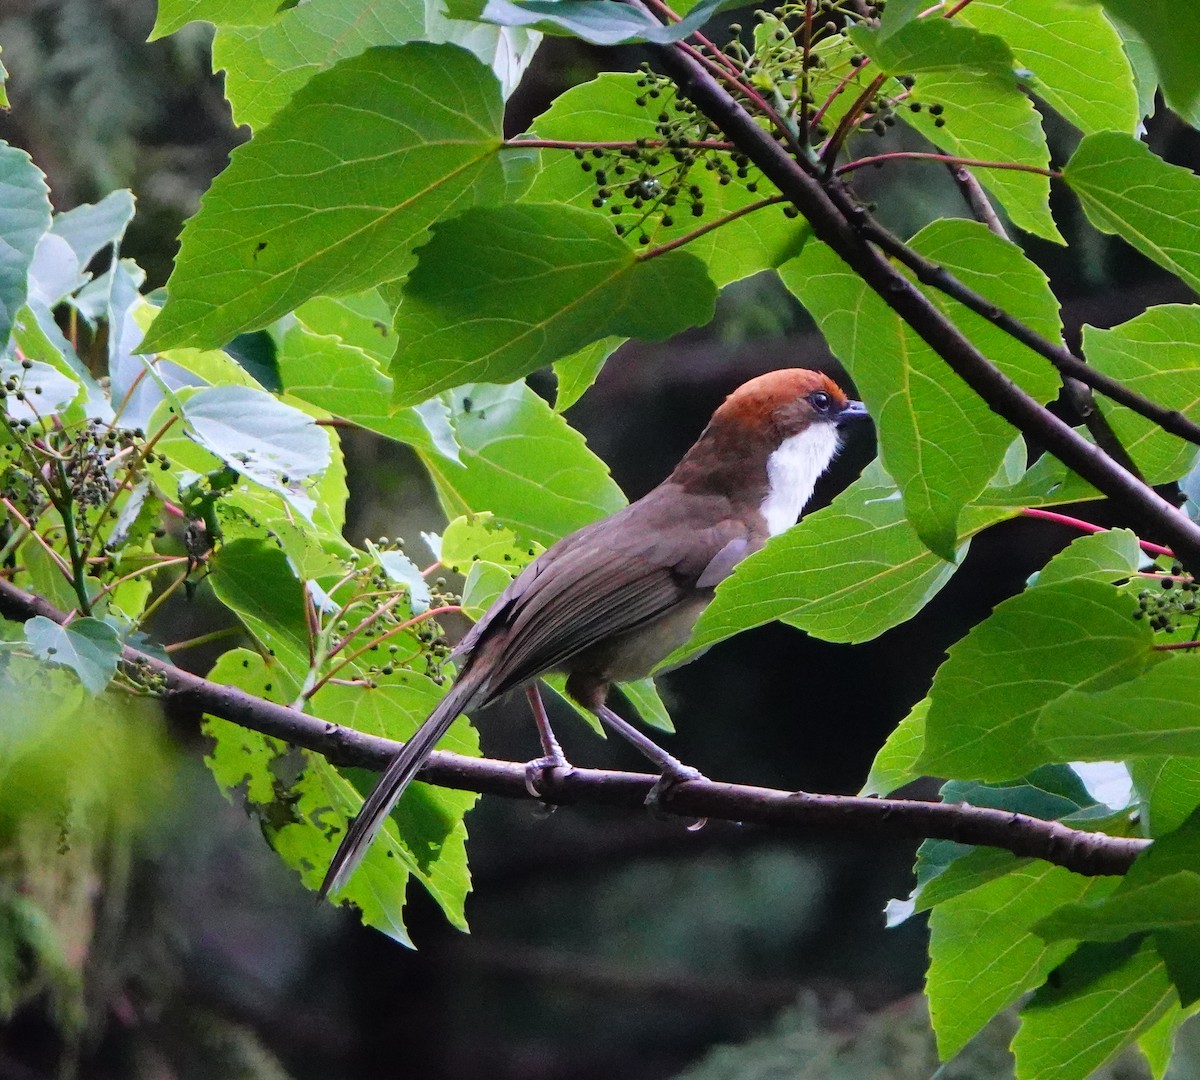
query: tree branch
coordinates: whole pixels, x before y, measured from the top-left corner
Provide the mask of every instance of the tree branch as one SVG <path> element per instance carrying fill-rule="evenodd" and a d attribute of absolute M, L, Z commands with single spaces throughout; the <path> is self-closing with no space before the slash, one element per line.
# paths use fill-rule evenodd
<path fill-rule="evenodd" d="M 1200 427 L 1180 412 L 1158 404 L 1132 391 L 1122 383 L 1096 370 L 1062 346 L 1050 341 L 986 298 L 972 290 L 943 268 L 922 256 L 874 221 L 863 227 L 863 235 L 912 270 L 920 281 L 952 297 L 1049 361 L 1063 374 L 1077 379 L 1114 401 L 1131 409 L 1170 433 L 1200 446 Z"/>
<path fill-rule="evenodd" d="M 688 53 L 675 46 L 652 46 L 655 55 L 680 88 L 801 212 L 818 238 L 829 245 L 992 409 L 1022 432 L 1034 437 L 1052 454 L 1120 506 L 1129 516 L 1149 523 L 1187 565 L 1200 569 L 1200 529 L 1155 491 L 1120 467 L 1105 453 L 1051 413 L 989 361 L 961 331 L 870 242 L 883 232 L 834 178 L 823 182 L 810 172 L 812 166 L 793 157 Z M 1095 375 L 1089 367 L 1071 358 L 1084 371 L 1076 376 L 1094 386 L 1084 375 Z"/>
<path fill-rule="evenodd" d="M 681 818 L 707 818 L 796 829 L 839 830 L 850 833 L 943 839 L 1002 848 L 1018 856 L 1037 857 L 1087 876 L 1123 874 L 1150 842 L 1076 830 L 1059 823 L 994 809 L 953 804 L 803 793 L 702 780 L 679 786 L 662 809 Z M 401 744 L 350 729 L 205 679 L 127 646 L 122 653 L 126 664 L 161 677 L 172 709 L 212 715 L 315 752 L 334 763 L 383 770 Z M 554 804 L 585 803 L 640 810 L 657 776 L 590 769 L 554 770 L 543 780 L 541 801 Z M 447 752 L 435 752 L 419 774 L 423 782 L 528 801 L 524 763 L 467 757 Z M 39 614 L 62 624 L 67 616 L 44 600 L 0 578 L 0 615 L 22 621 Z"/>

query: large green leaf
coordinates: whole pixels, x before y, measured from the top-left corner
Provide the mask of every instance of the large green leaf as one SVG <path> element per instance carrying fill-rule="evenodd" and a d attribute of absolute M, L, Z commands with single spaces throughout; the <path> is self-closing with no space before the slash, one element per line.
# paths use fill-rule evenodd
<path fill-rule="evenodd" d="M 916 76 L 909 100 L 927 106 L 918 112 L 902 111 L 903 119 L 948 153 L 970 159 L 1019 164 L 1042 170 L 1049 169 L 1049 151 L 1038 113 L 1016 82 L 1014 57 L 1007 44 L 999 37 L 939 17 L 914 20 L 889 35 L 858 26 L 849 35 L 887 74 Z M 1035 172 L 997 169 L 983 171 L 982 180 L 1001 202 L 1016 225 L 1042 238 L 1062 242 L 1049 211 L 1049 177 Z M 941 105 L 941 115 L 931 115 L 928 106 Z"/>
<path fill-rule="evenodd" d="M 1090 222 L 1101 231 L 1117 234 L 1151 260 L 1180 277 L 1193 291 L 1200 292 L 1200 179 L 1188 168 L 1170 165 L 1157 156 L 1143 143 L 1132 136 L 1108 131 L 1086 137 L 1063 169 L 1063 178 L 1076 193 Z"/>
<path fill-rule="evenodd" d="M 962 509 L 982 492 L 1001 464 L 1013 438 L 1013 430 L 947 369 L 944 363 L 828 246 L 810 241 L 803 253 L 780 268 L 783 280 L 815 317 L 832 350 L 847 366 L 876 423 L 884 465 L 900 486 L 907 514 L 924 542 L 946 559 L 954 557 Z M 1001 305 L 1013 303 L 1046 334 L 1058 336 L 1057 305 L 1040 271 L 1013 247 L 974 223 L 945 221 L 934 224 L 915 237 L 911 243 Z M 939 301 L 959 326 L 1012 377 L 1042 401 L 1055 396 L 1057 381 L 1052 369 L 977 316 L 955 304 Z"/>
<path fill-rule="evenodd" d="M 627 231 L 642 230 L 654 245 L 670 242 L 778 191 L 755 172 L 744 180 L 721 185 L 718 173 L 696 162 L 686 175 L 684 191 L 695 185 L 705 212 L 701 219 L 688 212 L 686 197 L 675 208 L 665 207 L 654 213 L 634 207 L 624 191 L 644 168 L 664 185 L 674 179 L 671 157 L 664 151 L 659 166 L 597 160 L 594 156 L 578 162 L 569 149 L 542 151 L 539 171 L 526 197 L 530 201 L 567 203 L 623 226 Z M 605 73 L 560 95 L 534 123 L 529 136 L 549 140 L 626 143 L 639 139 L 662 140 L 656 125 L 658 115 L 673 111 L 669 95 L 638 105 L 646 90 L 638 87 L 636 74 Z M 688 242 L 684 250 L 705 262 L 712 278 L 720 287 L 765 269 L 775 268 L 799 252 L 808 232 L 806 222 L 786 218 L 780 206 L 753 211 Z M 592 204 L 598 193 L 597 172 L 601 172 L 614 195 L 598 208 Z M 757 191 L 747 191 L 746 182 L 757 184 Z M 614 170 L 618 164 L 627 171 L 620 176 Z M 663 225 L 664 213 L 673 223 Z"/>
<path fill-rule="evenodd" d="M 393 812 L 384 845 L 374 857 L 377 866 L 398 857 L 432 895 L 454 926 L 466 930 L 464 904 L 471 885 L 467 865 L 465 815 L 478 802 L 479 794 L 416 783 L 412 784 Z M 410 738 L 445 693 L 449 683 L 439 686 L 419 672 L 401 671 L 385 684 L 370 688 L 326 684 L 313 698 L 310 708 L 318 717 L 373 734 L 402 741 Z M 361 795 L 328 765 L 324 783 L 338 793 L 333 811 L 321 817 L 326 831 L 336 824 L 341 832 L 361 806 Z M 476 758 L 480 753 L 478 735 L 461 716 L 439 743 L 440 748 Z M 362 868 L 337 895 L 338 900 L 350 899 L 366 911 L 374 901 L 369 869 L 360 881 L 367 859 Z M 305 881 L 313 888 L 318 884 L 333 853 L 332 845 Z M 340 840 L 340 835 L 330 833 L 330 841 Z M 376 781 L 373 775 L 366 780 L 368 787 Z"/>
<path fill-rule="evenodd" d="M 288 393 L 329 410 L 333 414 L 392 439 L 453 458 L 457 456 L 458 450 L 445 406 L 435 400 L 415 408 L 392 410 L 392 382 L 363 350 L 334 336 L 312 333 L 302 324 L 292 326 L 280 335 L 278 357 L 280 376 Z"/>
<path fill-rule="evenodd" d="M 1132 620 L 1128 597 L 1109 586 L 1090 580 L 1076 580 L 1032 588 L 996 607 L 991 616 L 953 646 L 934 679 L 926 728 L 926 746 L 919 765 L 927 774 L 998 780 L 1024 774 L 1047 762 L 1063 760 L 1058 746 L 1049 746 L 1037 725 L 1039 714 L 1058 698 L 1084 690 L 1103 690 L 1133 679 L 1164 657 L 1151 651 L 1151 633 L 1145 623 Z"/>
<path fill-rule="evenodd" d="M 51 209 L 44 177 L 25 151 L 0 141 L 0 269 L 0 353 L 7 347 L 17 313 L 25 303 L 28 292 L 28 275 L 38 241 L 49 229 L 51 222 Z"/>
<path fill-rule="evenodd" d="M 1013 1004 L 1025 993 L 1041 984 L 1048 974 L 1073 951 L 1073 943 L 1047 943 L 1031 932 L 1035 924 L 1060 906 L 1087 897 L 1104 895 L 1117 885 L 1114 880 L 1082 877 L 1040 861 L 1016 866 L 1006 874 L 938 903 L 930 917 L 930 965 L 925 986 L 941 1058 L 951 1058 L 999 1011 Z"/>
<path fill-rule="evenodd" d="M 1085 325 L 1083 333 L 1084 350 L 1090 364 L 1154 402 L 1180 411 L 1194 421 L 1200 420 L 1200 306 L 1172 304 L 1154 307 L 1124 324 L 1105 330 Z M 1100 396 L 1098 400 L 1118 437 L 1149 482 L 1157 484 L 1178 480 L 1191 466 L 1197 447 L 1163 431 L 1158 425 Z"/>
<path fill-rule="evenodd" d="M 596 214 L 553 205 L 514 205 L 498 208 L 473 210 L 434 226 L 431 240 L 418 253 L 418 261 L 404 285 L 404 299 L 394 321 L 398 347 L 390 368 L 396 404 L 413 406 L 446 389 L 470 382 L 510 382 L 610 335 L 658 340 L 711 319 L 717 294 L 701 262 L 687 253 L 674 251 L 644 260 Z"/>
<path fill-rule="evenodd" d="M 1200 658 L 1192 653 L 1159 653 L 1153 654 L 1159 662 L 1129 681 L 1091 692 L 1084 686 L 1070 689 L 1042 713 L 1038 723 L 1038 735 L 1054 753 L 1078 760 L 1108 760 L 1150 755 L 1200 756 Z M 1127 618 L 1132 621 L 1129 603 L 1126 599 Z"/>
<path fill-rule="evenodd" d="M 564 535 L 622 507 L 626 501 L 602 461 L 588 449 L 582 437 L 522 382 L 508 386 L 477 385 L 464 387 L 444 396 L 461 449 L 459 462 L 422 450 L 418 450 L 434 481 L 442 505 L 449 518 L 489 509 L 498 521 L 523 537 L 548 545 Z"/>
<path fill-rule="evenodd" d="M 447 10 L 451 16 L 497 23 L 501 25 L 536 29 L 546 33 L 577 37 L 592 44 L 606 46 L 644 42 L 665 44 L 685 38 L 699 29 L 717 12 L 742 6 L 741 0 L 701 0 L 693 4 L 688 14 L 678 22 L 664 24 L 652 16 L 648 10 L 612 0 L 447 0 Z"/>
<path fill-rule="evenodd" d="M 447 19 L 441 13 L 439 0 L 310 0 L 303 4 L 283 8 L 269 25 L 221 24 L 213 42 L 213 67 L 225 70 L 225 90 L 237 122 L 259 129 L 316 73 L 374 46 L 397 45 L 417 40 L 463 45 L 498 75 L 505 98 L 513 90 L 535 52 L 540 35 L 532 32 Z"/>
<path fill-rule="evenodd" d="M 507 189 L 500 155 L 502 101 L 494 75 L 468 53 L 456 47 L 419 44 L 371 49 L 314 76 L 255 138 L 233 152 L 230 164 L 205 195 L 200 212 L 185 226 L 179 258 L 168 286 L 169 299 L 142 348 L 149 351 L 180 344 L 219 346 L 242 331 L 261 327 L 318 293 L 349 293 L 404 275 L 412 264 L 411 252 L 435 221 L 479 203 L 501 201 Z"/>
<path fill-rule="evenodd" d="M 1021 1012 L 1021 1026 L 1012 1044 L 1017 1061 L 1017 1075 L 1023 1080 L 1083 1080 L 1151 1027 L 1177 1000 L 1164 965 L 1149 938 L 1133 949 L 1127 943 L 1084 945 L 1056 971 L 1055 978 L 1040 989 Z"/>
<path fill-rule="evenodd" d="M 1110 130 L 1133 132 L 1141 117 L 1131 68 L 1118 33 L 1099 8 L 1070 0 L 975 0 L 955 16 L 988 34 L 998 35 L 1009 45 L 1017 62 L 1032 73 L 1035 93 L 1086 134 Z"/>
<path fill-rule="evenodd" d="M 957 567 L 935 556 L 920 540 L 906 518 L 894 484 L 876 461 L 828 507 L 807 516 L 796 527 L 768 541 L 766 547 L 740 564 L 733 575 L 719 586 L 714 600 L 699 621 L 687 652 L 697 651 L 742 630 L 781 618 L 823 640 L 850 642 L 867 641 L 915 614 L 945 585 Z"/>

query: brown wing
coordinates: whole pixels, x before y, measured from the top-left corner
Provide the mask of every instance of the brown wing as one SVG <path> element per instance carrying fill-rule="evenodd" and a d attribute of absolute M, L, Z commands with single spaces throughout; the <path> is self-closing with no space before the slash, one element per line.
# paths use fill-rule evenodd
<path fill-rule="evenodd" d="M 623 511 L 567 537 L 541 555 L 516 578 L 457 647 L 456 654 L 481 663 L 486 655 L 493 665 L 486 682 L 491 697 L 560 666 L 573 655 L 601 641 L 657 619 L 695 596 L 701 577 L 716 558 L 745 537 L 747 551 L 758 545 L 747 535 L 746 525 L 722 503 L 685 497 L 660 487 Z"/>

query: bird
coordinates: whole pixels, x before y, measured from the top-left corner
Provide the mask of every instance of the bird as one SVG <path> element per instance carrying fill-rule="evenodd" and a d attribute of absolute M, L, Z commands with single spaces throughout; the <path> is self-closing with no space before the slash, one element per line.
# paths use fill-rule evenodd
<path fill-rule="evenodd" d="M 726 398 L 672 473 L 642 498 L 554 543 L 517 575 L 451 652 L 459 672 L 450 690 L 387 767 L 337 848 L 319 892 L 323 899 L 346 884 L 398 800 L 456 717 L 524 687 L 534 712 L 544 753 L 529 769 L 570 768 L 549 727 L 535 681 L 543 673 L 567 673 L 566 692 L 608 727 L 633 743 L 661 772 L 656 798 L 677 784 L 702 777 L 610 710 L 605 701 L 610 685 L 643 677 L 686 641 L 717 587 L 743 559 L 795 524 L 841 444 L 841 426 L 868 413 L 823 372 L 791 367 L 772 371 L 743 383 Z"/>

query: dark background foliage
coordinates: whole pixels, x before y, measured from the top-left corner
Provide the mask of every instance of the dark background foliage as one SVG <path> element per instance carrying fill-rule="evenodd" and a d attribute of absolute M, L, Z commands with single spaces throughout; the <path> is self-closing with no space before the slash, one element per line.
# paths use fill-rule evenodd
<path fill-rule="evenodd" d="M 406 1075 L 498 1080 L 755 1076 L 928 1076 L 936 1066 L 919 997 L 925 942 L 919 920 L 885 930 L 883 904 L 911 888 L 908 846 L 712 825 L 692 831 L 651 817 L 571 807 L 547 816 L 487 798 L 469 820 L 475 881 L 470 938 L 451 930 L 423 894 L 414 896 L 409 926 L 421 949 L 414 954 L 312 898 L 268 852 L 250 819 L 222 798 L 198 761 L 204 749 L 196 732 L 178 724 L 179 778 L 169 809 L 123 881 L 102 871 L 79 917 L 108 927 L 91 939 L 84 1016 L 63 1017 L 48 994 L 24 1005 L 0 1034 L 0 1077 L 41 1077 L 76 1059 L 80 1077 L 395 1077 L 400 1044 Z M 181 223 L 240 138 L 208 66 L 208 35 L 201 25 L 146 46 L 154 0 L 4 0 L 0 28 L 13 110 L 0 118 L 0 136 L 26 148 L 46 173 L 59 210 L 127 185 L 138 194 L 138 214 L 123 251 L 147 269 L 151 286 L 165 281 Z M 1049 526 L 1017 521 L 988 532 L 974 544 L 966 570 L 911 622 L 857 648 L 828 645 L 778 625 L 745 634 L 664 680 L 679 731 L 670 748 L 713 778 L 832 792 L 855 792 L 885 735 L 923 693 L 945 650 L 1068 539 Z M 661 346 L 626 345 L 570 416 L 633 499 L 666 474 L 728 390 L 759 372 L 788 365 L 837 367 L 803 313 L 778 284 L 755 278 L 726 292 L 714 323 Z M 1115 324 L 1178 290 L 1125 248 L 1119 260 L 1095 233 L 1087 243 L 1034 251 L 1066 301 L 1066 327 Z M 441 525 L 430 488 L 404 449 L 350 436 L 353 535 L 407 536 Z M 548 42 L 512 103 L 510 132 L 519 132 L 559 91 L 599 68 L 584 45 Z M 959 194 L 949 178 L 926 166 L 894 166 L 874 181 L 899 216 L 916 200 L 935 200 L 952 213 Z M 520 701 L 481 717 L 485 750 L 517 759 L 534 755 L 533 733 Z M 641 767 L 622 747 L 603 744 L 569 716 L 561 720 L 568 755 L 583 764 Z M 1007 1076 L 1006 1030 L 990 1030 L 946 1076 Z M 1173 163 L 1200 165 L 1195 134 L 1167 119 L 1151 126 L 1153 148 Z M 871 458 L 870 436 L 855 437 L 817 494 L 827 500 Z M 201 597 L 167 616 L 203 628 L 210 616 Z M 704 1058 L 712 1046 L 755 1037 L 743 1050 Z M 1083 230 L 1080 214 L 1055 216 Z"/>

